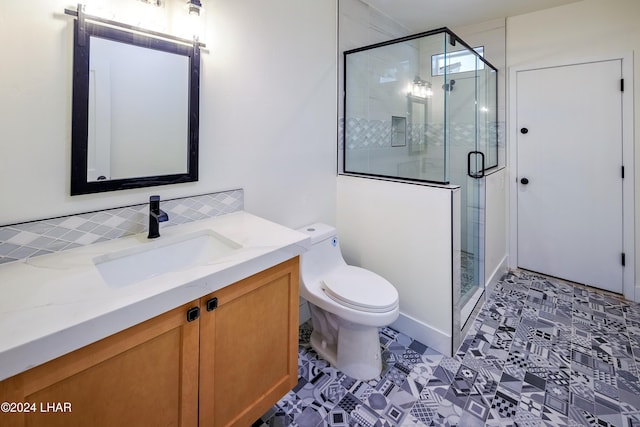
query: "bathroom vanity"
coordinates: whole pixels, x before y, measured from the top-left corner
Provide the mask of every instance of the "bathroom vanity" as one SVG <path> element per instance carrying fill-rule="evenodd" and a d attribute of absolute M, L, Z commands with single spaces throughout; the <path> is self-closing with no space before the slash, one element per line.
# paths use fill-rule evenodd
<path fill-rule="evenodd" d="M 0 401 L 9 403 L 0 414 L 1 426 L 108 425 L 249 426 L 297 383 L 299 255 L 308 248 L 307 236 L 243 212 L 163 229 L 161 238 L 152 243 L 135 236 L 0 266 L 4 297 L 0 308 Z M 102 273 L 96 263 L 132 258 L 137 264 L 144 264 L 139 255 L 160 249 L 190 251 L 183 243 L 201 235 L 232 244 L 232 250 L 216 257 L 209 253 L 195 264 L 130 283 Z M 164 253 L 153 252 L 155 258 L 163 259 Z"/>

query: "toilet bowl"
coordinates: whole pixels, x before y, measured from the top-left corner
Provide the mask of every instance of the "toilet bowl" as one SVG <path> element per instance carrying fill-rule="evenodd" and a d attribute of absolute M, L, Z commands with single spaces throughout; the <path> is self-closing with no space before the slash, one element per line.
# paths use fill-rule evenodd
<path fill-rule="evenodd" d="M 320 356 L 336 368 L 355 379 L 368 380 L 380 376 L 382 365 L 378 328 L 390 324 L 396 320 L 399 314 L 398 293 L 391 283 L 377 274 L 363 268 L 347 265 L 341 253 L 336 229 L 326 224 L 316 223 L 297 230 L 310 236 L 311 246 L 309 250 L 301 255 L 300 278 L 300 295 L 309 302 L 313 327 L 311 338 L 311 346 Z"/>

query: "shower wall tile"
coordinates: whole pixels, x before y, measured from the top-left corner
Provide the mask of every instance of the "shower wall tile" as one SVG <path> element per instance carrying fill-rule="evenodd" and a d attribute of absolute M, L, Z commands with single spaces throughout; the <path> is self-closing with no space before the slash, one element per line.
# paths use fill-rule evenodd
<path fill-rule="evenodd" d="M 78 247 L 144 232 L 148 226 L 148 203 L 136 205 L 28 222 L 4 226 L 0 226 L 0 264 Z M 169 222 L 163 223 L 162 228 L 243 210 L 244 206 L 244 191 L 241 189 L 189 197 L 164 200 L 161 203 L 161 209 L 169 214 Z"/>
<path fill-rule="evenodd" d="M 374 120 L 356 117 L 348 117 L 346 121 L 346 131 L 348 138 L 346 146 L 348 150 L 391 147 L 391 120 Z M 423 125 L 417 124 L 408 125 L 407 134 L 408 140 L 418 140 L 420 135 L 425 134 L 428 145 L 444 145 L 445 125 L 441 123 Z M 450 138 L 449 142 L 453 146 L 466 146 L 470 141 L 474 141 L 476 129 L 474 124 L 464 123 L 451 123 L 447 131 Z M 504 141 L 504 123 L 492 124 L 489 131 L 498 133 L 499 144 Z M 345 144 L 340 136 L 341 146 Z M 344 120 L 339 125 L 344 126 Z"/>

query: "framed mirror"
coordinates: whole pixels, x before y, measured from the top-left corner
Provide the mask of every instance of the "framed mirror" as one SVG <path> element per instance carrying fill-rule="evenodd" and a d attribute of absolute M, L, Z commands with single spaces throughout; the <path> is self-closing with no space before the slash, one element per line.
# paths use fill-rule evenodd
<path fill-rule="evenodd" d="M 85 21 L 79 13 L 75 23 L 73 77 L 71 179 L 71 195 L 75 195 L 195 181 L 198 177 L 199 101 L 199 79 L 200 57 L 198 43 L 189 44 Z"/>
<path fill-rule="evenodd" d="M 407 97 L 407 108 L 410 132 L 409 145 L 408 153 L 411 155 L 423 153 L 427 150 L 427 136 L 428 116 L 429 98 L 416 96 L 408 94 Z"/>

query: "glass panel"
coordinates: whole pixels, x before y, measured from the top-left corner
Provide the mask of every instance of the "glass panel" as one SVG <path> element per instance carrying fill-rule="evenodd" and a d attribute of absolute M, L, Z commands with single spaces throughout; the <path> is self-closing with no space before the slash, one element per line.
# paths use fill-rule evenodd
<path fill-rule="evenodd" d="M 467 177 L 466 182 L 462 187 L 464 191 L 461 213 L 463 220 L 461 224 L 462 245 L 461 258 L 461 288 L 459 304 L 460 308 L 461 330 L 469 318 L 476 304 L 484 292 L 484 213 L 485 191 L 485 180 Z"/>
<path fill-rule="evenodd" d="M 466 156 L 469 151 L 481 151 L 484 157 L 474 155 L 472 169 L 477 174 L 498 164 L 497 113 L 497 71 L 475 51 L 447 30 L 439 30 L 345 52 L 345 77 L 344 172 L 459 185 L 466 173 Z M 435 62 L 437 71 L 432 73 Z"/>
<path fill-rule="evenodd" d="M 484 68 L 484 62 L 477 63 L 477 56 L 471 52 L 466 50 L 447 54 L 443 53 L 432 56 L 432 76 L 438 76 L 453 73 L 475 71 Z M 484 56 L 484 47 L 473 48 L 480 56 Z"/>
<path fill-rule="evenodd" d="M 476 70 L 450 73 L 458 59 L 471 51 L 458 44 L 454 46 L 449 45 L 449 50 L 446 54 L 444 81 L 442 88 L 445 95 L 446 113 L 446 145 L 449 151 L 450 167 L 450 182 L 461 185 L 461 248 L 462 252 L 461 267 L 461 288 L 460 303 L 462 308 L 475 295 L 480 287 L 479 266 L 480 251 L 479 230 L 480 226 L 478 205 L 480 201 L 479 180 L 469 176 L 469 172 L 473 174 L 480 172 L 481 155 L 474 154 L 482 149 L 478 138 L 477 117 L 478 75 Z M 466 320 L 463 314 L 461 318 L 463 325 Z"/>
<path fill-rule="evenodd" d="M 443 121 L 443 95 L 436 92 L 435 87 L 429 79 L 432 55 L 442 52 L 445 41 L 445 32 L 345 53 L 345 172 L 441 183 L 449 183 L 445 166 L 446 156 Z"/>
<path fill-rule="evenodd" d="M 485 163 L 484 167 L 487 169 L 498 166 L 498 137 L 497 132 L 498 128 L 497 123 L 497 74 L 496 70 L 490 67 L 484 67 L 484 69 L 478 71 L 478 100 L 477 104 L 479 149 L 485 154 Z M 478 63 L 483 63 L 479 58 Z"/>

